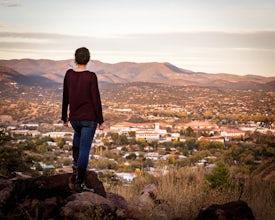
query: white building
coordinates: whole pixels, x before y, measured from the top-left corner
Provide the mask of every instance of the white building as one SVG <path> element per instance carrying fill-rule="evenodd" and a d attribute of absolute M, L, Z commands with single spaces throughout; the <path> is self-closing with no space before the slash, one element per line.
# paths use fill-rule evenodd
<path fill-rule="evenodd" d="M 39 131 L 35 130 L 12 130 L 11 133 L 13 134 L 20 135 L 24 135 L 39 136 L 41 133 Z"/>
<path fill-rule="evenodd" d="M 159 153 L 155 152 L 148 152 L 150 153 L 146 153 L 144 156 L 146 159 L 157 160 L 159 159 Z"/>
<path fill-rule="evenodd" d="M 16 126 L 9 126 L 8 125 L 7 130 L 16 130 Z"/>
<path fill-rule="evenodd" d="M 147 130 L 137 130 L 136 133 L 136 139 L 140 139 L 153 140 L 159 140 L 160 136 L 159 133 L 152 129 L 148 130 L 150 129 L 145 129 Z"/>
<path fill-rule="evenodd" d="M 30 123 L 26 124 L 21 124 L 20 127 L 27 128 L 35 128 L 39 127 L 39 124 L 33 123 Z"/>
<path fill-rule="evenodd" d="M 125 173 L 121 172 L 123 173 L 115 173 L 118 177 L 122 179 L 130 182 L 131 181 L 136 177 L 136 174 L 134 173 Z"/>
<path fill-rule="evenodd" d="M 150 140 L 154 140 L 158 141 L 161 138 L 167 134 L 167 133 L 166 129 L 160 129 L 160 127 L 159 123 L 155 123 L 154 129 L 137 129 L 136 132 L 136 139 L 143 139 Z"/>
<path fill-rule="evenodd" d="M 48 136 L 54 138 L 60 138 L 69 137 L 73 137 L 73 133 L 71 132 L 48 132 L 41 135 L 45 137 L 46 137 Z"/>
<path fill-rule="evenodd" d="M 131 123 L 123 122 L 125 123 L 119 123 L 110 127 L 110 131 L 112 132 L 116 132 L 120 134 L 120 135 L 123 134 L 127 134 L 132 131 L 136 131 L 138 129 Z"/>
<path fill-rule="evenodd" d="M 53 146 L 53 147 L 57 146 L 57 143 L 56 142 L 48 141 L 46 142 L 48 146 Z"/>
<path fill-rule="evenodd" d="M 227 140 L 231 139 L 229 138 L 234 138 L 243 137 L 245 134 L 245 132 L 241 130 L 235 129 L 221 129 L 221 136 L 225 138 Z"/>

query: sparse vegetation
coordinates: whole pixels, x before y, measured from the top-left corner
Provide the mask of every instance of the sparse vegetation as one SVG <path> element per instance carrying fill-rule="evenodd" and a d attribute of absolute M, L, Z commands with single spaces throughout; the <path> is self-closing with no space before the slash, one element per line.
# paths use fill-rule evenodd
<path fill-rule="evenodd" d="M 98 156 L 90 159 L 89 168 L 100 169 L 99 176 L 108 189 L 125 197 L 129 203 L 133 203 L 145 185 L 151 183 L 156 183 L 158 191 L 158 199 L 166 204 L 165 209 L 174 217 L 182 217 L 186 219 L 192 219 L 197 215 L 200 208 L 215 203 L 221 203 L 236 200 L 240 197 L 247 202 L 255 214 L 257 219 L 269 220 L 275 215 L 274 206 L 274 172 L 270 160 L 274 165 L 275 145 L 275 135 L 270 131 L 265 134 L 255 131 L 246 132 L 245 137 L 233 138 L 225 143 L 213 141 L 197 140 L 201 136 L 209 137 L 213 134 L 190 127 L 178 130 L 173 127 L 175 124 L 195 120 L 207 120 L 221 126 L 237 128 L 242 124 L 247 125 L 251 121 L 260 122 L 262 127 L 270 127 L 275 120 L 275 105 L 274 92 L 255 91 L 192 87 L 176 86 L 146 83 L 132 83 L 128 84 L 105 85 L 101 87 L 102 99 L 106 126 L 113 125 L 117 122 L 160 122 L 173 125 L 165 128 L 169 135 L 177 131 L 181 137 L 164 143 L 142 139 L 136 140 L 134 130 L 127 134 L 115 132 L 97 134 L 97 139 L 103 141 L 90 151 Z M 55 138 L 25 135 L 17 135 L 1 130 L 0 135 L 0 160 L 1 166 L 0 175 L 13 177 L 15 172 L 21 172 L 32 176 L 44 174 L 51 175 L 57 172 L 63 172 L 62 168 L 71 164 L 71 137 Z M 18 127 L 22 123 L 39 123 L 37 130 L 43 133 L 53 131 L 73 131 L 69 129 L 52 125 L 59 122 L 61 107 L 61 91 L 57 88 L 30 87 L 21 85 L 7 85 L 0 95 L 0 120 L 2 128 L 12 124 Z M 134 181 L 126 184 L 118 179 L 114 172 L 129 172 L 137 174 Z M 149 158 L 147 153 L 157 153 L 161 159 Z M 53 165 L 56 169 L 45 169 L 45 165 Z M 121 106 L 132 110 L 125 112 L 121 111 Z M 207 164 L 213 165 L 208 168 Z M 152 170 L 155 176 L 151 175 Z M 41 92 L 41 96 L 36 95 Z"/>
<path fill-rule="evenodd" d="M 156 184 L 158 192 L 157 197 L 161 202 L 165 204 L 166 211 L 171 214 L 172 217 L 181 217 L 184 219 L 194 219 L 202 207 L 206 207 L 213 203 L 220 204 L 239 199 L 240 195 L 242 200 L 246 201 L 253 211 L 256 219 L 272 220 L 275 214 L 274 203 L 274 180 L 269 180 L 263 181 L 259 175 L 251 176 L 247 179 L 235 179 L 233 173 L 229 176 L 228 176 L 224 166 L 220 166 L 218 169 L 222 172 L 214 171 L 212 175 L 226 178 L 221 180 L 223 184 L 230 180 L 230 187 L 213 187 L 213 185 L 209 184 L 205 176 L 210 173 L 203 168 L 195 169 L 190 167 L 186 167 L 178 169 L 171 169 L 167 175 L 156 177 L 147 174 L 139 177 L 134 180 L 131 186 L 122 186 L 120 185 L 112 186 L 109 190 L 122 195 L 130 204 L 134 204 L 144 186 L 152 183 Z"/>

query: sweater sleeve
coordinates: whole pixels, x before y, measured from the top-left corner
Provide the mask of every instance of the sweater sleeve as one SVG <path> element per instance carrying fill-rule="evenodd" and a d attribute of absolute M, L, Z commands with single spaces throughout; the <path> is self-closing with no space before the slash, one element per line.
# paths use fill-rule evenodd
<path fill-rule="evenodd" d="M 95 73 L 93 73 L 93 77 L 91 89 L 91 92 L 93 104 L 95 108 L 96 118 L 97 116 L 97 121 L 100 125 L 101 124 L 104 122 L 102 110 L 102 106 L 101 101 L 100 94 L 98 86 L 98 82 L 97 77 Z"/>
<path fill-rule="evenodd" d="M 61 119 L 63 122 L 67 122 L 68 120 L 68 116 L 67 114 L 69 102 L 69 97 L 68 82 L 67 83 L 68 79 L 67 80 L 68 76 L 68 72 L 67 72 L 64 78 L 63 87 L 63 91 L 62 108 L 62 115 Z"/>

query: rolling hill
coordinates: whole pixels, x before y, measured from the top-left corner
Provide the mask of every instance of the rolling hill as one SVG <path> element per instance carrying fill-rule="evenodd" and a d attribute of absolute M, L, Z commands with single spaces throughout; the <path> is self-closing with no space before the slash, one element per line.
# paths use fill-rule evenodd
<path fill-rule="evenodd" d="M 243 76 L 239 75 L 219 73 L 220 74 L 211 74 L 200 72 L 195 72 L 177 67 L 169 63 L 159 63 L 155 62 L 147 63 L 142 63 L 124 62 L 112 64 L 105 63 L 98 61 L 93 61 L 89 63 L 89 69 L 97 73 L 98 79 L 100 83 L 117 83 L 140 82 L 161 83 L 174 85 L 189 86 L 193 85 L 197 86 L 239 89 L 266 90 L 265 91 L 275 90 L 275 77 L 266 77 L 254 75 L 247 75 Z M 31 80 L 37 83 L 42 81 L 47 84 L 55 82 L 56 83 L 62 83 L 66 70 L 74 65 L 73 60 L 59 60 L 61 61 L 47 60 L 22 59 L 18 60 L 0 60 L 0 65 L 6 68 L 10 68 Z"/>
<path fill-rule="evenodd" d="M 9 67 L 4 66 L 0 66 L 0 85 L 2 89 L 4 88 L 8 85 L 12 83 L 16 83 L 21 85 L 30 86 L 36 86 L 36 85 L 44 87 L 52 87 L 57 85 L 58 83 L 46 77 L 45 77 L 38 75 L 24 75 L 20 73 Z"/>

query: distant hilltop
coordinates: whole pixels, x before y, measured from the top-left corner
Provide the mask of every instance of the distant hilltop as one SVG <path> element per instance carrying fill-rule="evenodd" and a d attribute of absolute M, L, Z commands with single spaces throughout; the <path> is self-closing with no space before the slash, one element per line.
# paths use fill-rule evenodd
<path fill-rule="evenodd" d="M 221 88 L 253 90 L 275 91 L 275 77 L 268 77 L 253 75 L 246 75 L 244 76 L 232 74 L 226 74 L 222 73 L 212 74 L 201 72 L 196 72 L 189 70 L 179 68 L 169 63 L 156 63 L 158 62 L 142 63 L 124 62 L 112 64 L 105 63 L 98 61 L 92 61 L 89 65 L 89 69 L 97 73 L 98 79 L 100 83 L 121 83 L 140 82 L 161 83 L 174 85 L 187 86 L 217 87 Z M 13 60 L 0 60 L 0 78 L 9 79 L 13 78 L 16 81 L 17 74 L 21 78 L 21 82 L 25 75 L 30 81 L 47 81 L 48 84 L 53 83 L 62 83 L 66 70 L 73 67 L 74 63 L 73 60 L 62 60 L 58 61 L 42 59 L 38 60 L 32 59 L 15 59 Z"/>

